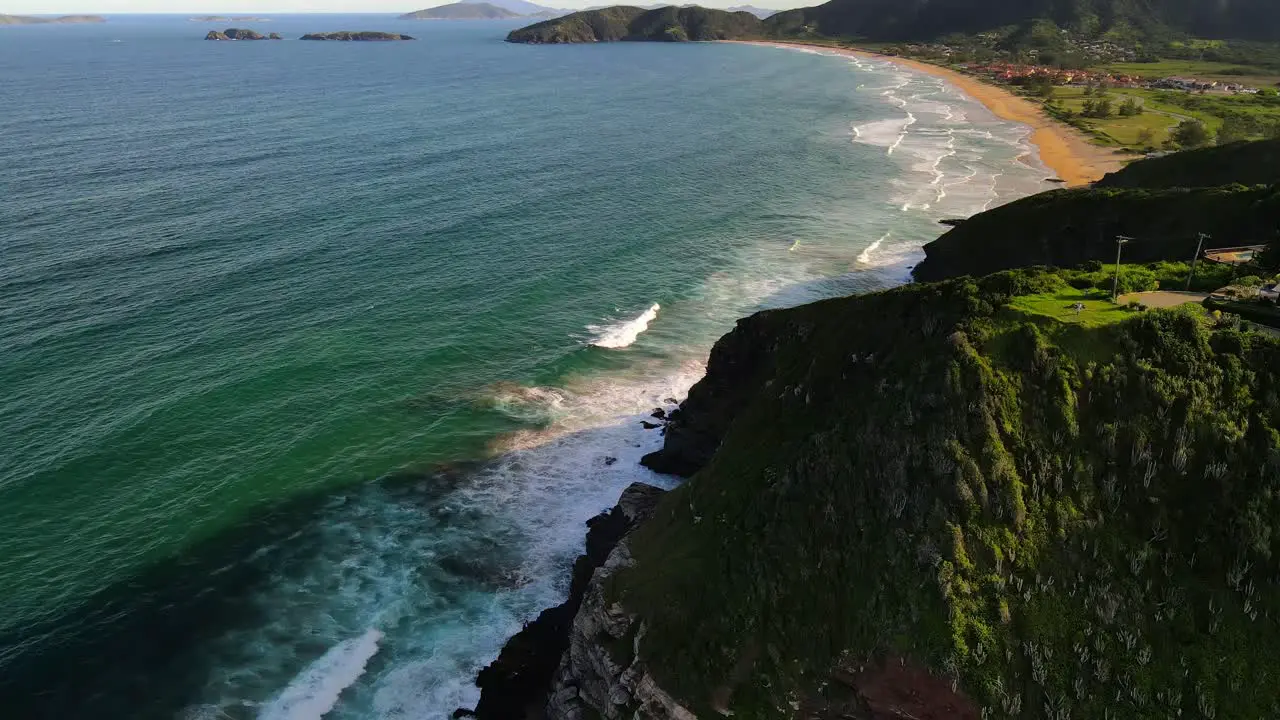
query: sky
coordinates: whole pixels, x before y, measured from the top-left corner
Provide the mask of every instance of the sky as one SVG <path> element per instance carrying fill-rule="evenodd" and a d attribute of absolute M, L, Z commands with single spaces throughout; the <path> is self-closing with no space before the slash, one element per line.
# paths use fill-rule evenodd
<path fill-rule="evenodd" d="M 402 13 L 443 4 L 453 0 L 177 0 L 39 0 L 0 0 L 0 13 L 15 14 L 107 14 L 138 13 L 217 14 L 251 14 L 329 12 L 364 13 Z M 774 9 L 785 9 L 820 4 L 823 0 L 697 0 L 697 4 L 707 7 L 724 7 L 749 4 Z M 578 8 L 608 4 L 628 4 L 623 0 L 529 0 L 539 4 L 560 8 Z M 631 4 L 654 4 L 660 0 L 630 0 Z M 673 4 L 691 2 L 695 0 L 670 0 Z"/>

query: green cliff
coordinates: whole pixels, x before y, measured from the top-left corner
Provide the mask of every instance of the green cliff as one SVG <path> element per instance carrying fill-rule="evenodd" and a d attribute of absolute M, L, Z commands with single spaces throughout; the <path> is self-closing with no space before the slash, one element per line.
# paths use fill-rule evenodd
<path fill-rule="evenodd" d="M 666 7 L 653 9 L 625 6 L 617 6 L 602 9 L 582 11 L 542 22 L 511 32 L 506 39 L 510 42 L 536 44 L 581 43 L 619 41 L 696 41 L 738 39 L 763 36 L 763 25 L 757 17 L 747 12 L 733 12 L 695 7 Z"/>
<path fill-rule="evenodd" d="M 966 275 L 979 276 L 1006 269 L 1039 265 L 1074 267 L 1089 261 L 1114 262 L 1118 234 L 1136 239 L 1124 246 L 1125 262 L 1190 261 L 1195 253 L 1201 231 L 1214 237 L 1213 247 L 1260 244 L 1273 240 L 1280 225 L 1280 186 L 1254 186 L 1231 185 L 1213 188 L 1180 189 L 1106 188 L 1059 190 L 1032 196 L 972 217 L 925 247 L 926 257 L 913 271 L 916 280 L 933 281 Z"/>
<path fill-rule="evenodd" d="M 1032 270 L 899 289 L 754 315 L 716 345 L 707 372 L 667 429 L 667 450 L 702 468 L 663 500 L 653 518 L 636 531 L 585 602 L 576 627 L 597 635 L 577 638 L 566 662 L 575 692 L 603 717 L 720 716 L 744 718 L 1132 718 L 1280 716 L 1280 670 L 1272 650 L 1280 639 L 1280 533 L 1271 527 L 1280 515 L 1280 344 L 1190 309 L 1142 312 L 1092 305 L 1079 317 L 1063 309 L 1074 292 L 1058 274 Z M 605 702 L 595 690 L 601 667 L 617 676 Z M 576 650 L 582 642 L 606 649 L 610 659 Z"/>
<path fill-rule="evenodd" d="M 1249 142 L 1239 142 L 1221 146 L 1183 151 L 1134 163 L 1094 183 L 1095 187 L 1155 188 L 1196 187 L 1213 187 L 1237 183 L 1247 185 L 1272 184 L 1280 183 L 1280 139 Z"/>
<path fill-rule="evenodd" d="M 1162 43 L 1177 37 L 1228 38 L 1273 42 L 1280 41 L 1280 7 L 1271 0 L 1239 0 L 1209 4 L 1196 0 L 936 0 L 832 0 L 824 4 L 775 13 L 760 23 L 730 22 L 703 8 L 682 8 L 714 16 L 709 20 L 718 26 L 716 32 L 700 39 L 747 39 L 757 37 L 840 37 L 871 41 L 910 41 L 933 40 L 956 34 L 997 33 L 1007 42 L 1022 47 L 1054 47 L 1061 44 L 1063 32 L 1079 40 Z M 592 42 L 608 40 L 669 40 L 661 33 L 637 32 L 628 25 L 645 9 L 621 5 L 578 13 L 512 33 L 512 42 Z"/>

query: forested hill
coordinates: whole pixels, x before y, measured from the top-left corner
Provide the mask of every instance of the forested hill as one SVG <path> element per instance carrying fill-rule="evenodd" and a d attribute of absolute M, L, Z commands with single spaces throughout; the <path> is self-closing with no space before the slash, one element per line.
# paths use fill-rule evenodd
<path fill-rule="evenodd" d="M 667 428 L 665 452 L 687 453 L 702 470 L 668 496 L 628 542 L 632 565 L 599 585 L 596 617 L 615 621 L 595 641 L 607 650 L 621 682 L 646 712 L 657 697 L 704 718 L 1065 718 L 1155 720 L 1174 716 L 1247 720 L 1278 717 L 1280 689 L 1272 648 L 1280 638 L 1280 613 L 1277 450 L 1280 344 L 1213 319 L 1198 308 L 1141 312 L 1098 302 L 1077 318 L 1055 319 L 1072 291 L 1065 278 L 1041 271 L 1015 271 L 985 278 L 926 284 L 755 315 L 715 345 L 707 372 Z M 566 655 L 588 688 L 614 686 L 596 681 L 581 652 Z"/>
<path fill-rule="evenodd" d="M 1280 237 L 1280 141 L 1256 141 L 1183 152 L 1136 162 L 1087 188 L 1051 191 L 1022 199 L 972 217 L 923 248 L 927 256 L 912 272 L 918 281 L 934 281 L 966 275 L 978 276 L 1013 268 L 1040 265 L 1073 267 L 1089 261 L 1111 262 L 1117 234 L 1137 238 L 1126 246 L 1125 257 L 1130 262 L 1184 261 L 1194 256 L 1201 232 L 1223 240 L 1226 245 L 1270 244 Z"/>
<path fill-rule="evenodd" d="M 1239 142 L 1221 146 L 1189 150 L 1134 163 L 1117 172 L 1109 174 L 1093 185 L 1096 187 L 1139 188 L 1212 187 L 1237 183 L 1245 185 L 1272 184 L 1280 183 L 1280 139 L 1250 142 Z"/>
<path fill-rule="evenodd" d="M 1230 2 L 1206 2 L 1202 0 L 834 0 L 822 5 L 783 12 L 771 17 L 767 23 L 775 33 L 815 32 L 823 35 L 861 37 L 874 40 L 927 40 L 953 33 L 976 33 L 1025 24 L 1041 19 L 1051 21 L 1061 28 L 1088 37 L 1152 38 L 1172 34 L 1187 34 L 1199 37 L 1280 40 L 1280 4 L 1272 0 L 1234 0 Z"/>
<path fill-rule="evenodd" d="M 744 15 L 695 7 L 648 9 L 618 6 L 575 13 L 513 32 L 507 39 L 513 42 L 590 42 L 614 40 L 690 40 L 820 36 L 857 38 L 872 41 L 933 40 L 949 35 L 1000 31 L 1003 35 L 1022 27 L 1024 32 L 1056 32 L 1055 27 L 1081 38 L 1133 40 L 1161 40 L 1179 36 L 1280 41 L 1280 3 L 1275 0 L 1206 1 L 1202 0 L 833 0 L 822 5 L 780 12 L 762 22 Z"/>
<path fill-rule="evenodd" d="M 506 39 L 510 42 L 538 44 L 549 43 L 579 43 L 627 40 L 648 41 L 698 41 L 734 39 L 763 36 L 763 25 L 757 17 L 747 12 L 735 12 L 697 7 L 666 7 L 654 9 L 626 6 L 616 6 L 602 9 L 584 11 L 542 22 L 511 32 Z"/>

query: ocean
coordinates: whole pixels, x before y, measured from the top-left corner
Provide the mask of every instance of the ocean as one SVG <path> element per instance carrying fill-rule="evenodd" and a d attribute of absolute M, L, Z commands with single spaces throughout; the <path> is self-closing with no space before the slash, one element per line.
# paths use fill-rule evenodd
<path fill-rule="evenodd" d="M 502 41 L 515 22 L 409 22 L 387 16 L 312 15 L 238 24 L 286 36 L 285 42 L 204 42 L 211 25 L 175 16 L 114 16 L 104 25 L 0 27 L 0 495 L 0 706 L 10 718 L 438 719 L 475 702 L 474 674 L 528 618 L 561 600 L 589 517 L 607 508 L 631 481 L 672 485 L 636 463 L 662 439 L 639 424 L 656 408 L 670 409 L 699 377 L 711 344 L 746 313 L 901 284 L 944 218 L 963 216 L 1049 187 L 1025 127 L 1006 123 L 938 80 L 881 63 L 766 47 L 713 44 L 509 45 Z M 343 29 L 407 32 L 419 40 L 399 43 L 303 43 L 301 33 Z"/>

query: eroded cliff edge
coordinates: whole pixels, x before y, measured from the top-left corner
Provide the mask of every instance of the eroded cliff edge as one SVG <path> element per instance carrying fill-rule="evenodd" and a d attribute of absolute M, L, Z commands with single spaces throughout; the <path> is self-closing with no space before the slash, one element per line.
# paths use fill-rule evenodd
<path fill-rule="evenodd" d="M 902 288 L 752 316 L 716 345 L 706 376 L 676 416 L 660 459 L 694 476 L 663 499 L 593 573 L 541 712 L 552 718 L 604 717 L 887 718 L 1069 717 L 1274 716 L 1280 707 L 1280 672 L 1269 650 L 1280 640 L 1280 533 L 1271 528 L 1280 506 L 1280 344 L 1198 309 L 1099 311 L 1076 322 L 1055 319 L 1054 298 L 1071 289 L 1059 272 L 1032 270 Z"/>

